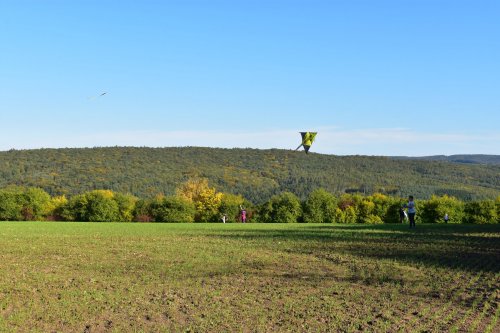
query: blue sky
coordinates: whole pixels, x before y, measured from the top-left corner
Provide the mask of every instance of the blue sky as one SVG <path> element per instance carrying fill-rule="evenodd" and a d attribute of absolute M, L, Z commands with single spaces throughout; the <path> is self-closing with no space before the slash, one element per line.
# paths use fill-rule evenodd
<path fill-rule="evenodd" d="M 0 0 L 0 150 L 51 147 L 134 146 L 191 146 L 273 148 L 295 149 L 300 140 L 298 132 L 309 129 L 320 132 L 311 151 L 328 154 L 399 155 L 412 156 L 471 153 L 500 154 L 500 1 L 399 0 L 395 1 L 240 0 L 128 1 Z"/>

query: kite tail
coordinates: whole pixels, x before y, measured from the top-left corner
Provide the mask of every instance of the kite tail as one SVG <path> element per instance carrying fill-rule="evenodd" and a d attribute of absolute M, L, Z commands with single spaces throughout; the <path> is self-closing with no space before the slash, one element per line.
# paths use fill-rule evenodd
<path fill-rule="evenodd" d="M 301 144 L 294 150 L 296 151 L 302 146 L 304 145 L 302 144 Z"/>

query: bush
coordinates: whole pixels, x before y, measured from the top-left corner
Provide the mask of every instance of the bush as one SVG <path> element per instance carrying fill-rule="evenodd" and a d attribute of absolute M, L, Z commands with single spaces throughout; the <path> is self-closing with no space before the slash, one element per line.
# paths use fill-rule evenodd
<path fill-rule="evenodd" d="M 330 193 L 323 189 L 318 189 L 311 192 L 307 200 L 305 201 L 303 209 L 303 221 L 306 223 L 330 223 L 334 222 L 335 215 L 335 211 L 337 204 L 337 199 Z"/>
<path fill-rule="evenodd" d="M 376 215 L 370 214 L 364 218 L 362 223 L 371 224 L 382 224 L 383 222 L 383 221 L 380 217 Z"/>
<path fill-rule="evenodd" d="M 400 223 L 400 215 L 399 210 L 403 205 L 406 202 L 402 199 L 398 198 L 395 198 L 391 200 L 391 204 L 389 206 L 387 210 L 386 216 L 384 220 L 384 222 L 389 223 Z"/>
<path fill-rule="evenodd" d="M 477 201 L 469 202 L 465 204 L 465 220 L 467 223 L 482 224 L 490 224 L 499 223 L 498 218 L 497 212 L 497 208 L 494 200 L 484 200 L 482 201 Z"/>
<path fill-rule="evenodd" d="M 496 210 L 497 219 L 497 223 L 500 223 L 500 195 L 496 198 L 495 202 Z"/>
<path fill-rule="evenodd" d="M 335 210 L 335 221 L 339 223 L 356 223 L 358 218 L 358 214 L 355 196 L 349 194 L 345 194 L 341 196 L 341 197 Z"/>
<path fill-rule="evenodd" d="M 375 193 L 367 198 L 375 204 L 373 210 L 373 214 L 379 217 L 382 222 L 389 222 L 392 218 L 396 218 L 399 223 L 399 206 L 398 208 L 398 212 L 396 216 L 391 216 L 390 208 L 394 205 L 395 202 L 399 203 L 399 200 L 380 193 Z"/>
<path fill-rule="evenodd" d="M 225 222 L 235 222 L 239 220 L 240 206 L 243 205 L 248 206 L 244 204 L 244 198 L 240 195 L 238 195 L 223 193 L 218 211 L 220 217 L 225 214 L 227 218 Z"/>
<path fill-rule="evenodd" d="M 156 222 L 193 222 L 196 212 L 195 207 L 193 203 L 189 201 L 179 197 L 172 196 L 170 197 L 165 197 L 157 199 L 151 203 L 150 209 L 151 215 Z"/>
<path fill-rule="evenodd" d="M 140 222 L 150 222 L 154 221 L 150 210 L 152 201 L 150 200 L 139 199 L 135 204 L 133 214 L 134 216 L 133 221 Z"/>
<path fill-rule="evenodd" d="M 113 200 L 117 202 L 118 208 L 118 212 L 119 218 L 117 221 L 125 222 L 129 222 L 133 220 L 135 207 L 136 203 L 138 200 L 136 197 L 129 194 L 114 193 Z"/>
<path fill-rule="evenodd" d="M 444 217 L 447 213 L 449 218 L 448 223 L 461 223 L 464 218 L 464 203 L 454 197 L 450 197 L 446 195 L 440 197 L 433 195 L 430 199 L 423 203 L 420 215 L 423 223 L 444 223 Z"/>
<path fill-rule="evenodd" d="M 68 220 L 88 222 L 106 222 L 119 221 L 120 219 L 119 205 L 114 199 L 114 192 L 107 190 L 95 190 L 83 194 L 74 196 L 69 200 L 67 205 L 62 210 L 62 216 Z"/>
<path fill-rule="evenodd" d="M 21 212 L 22 208 L 22 204 L 20 198 L 21 189 L 14 187 L 12 188 L 8 188 L 0 190 L 0 220 L 11 221 L 17 221 L 22 220 L 22 216 Z"/>
<path fill-rule="evenodd" d="M 62 215 L 63 215 L 63 211 L 68 202 L 67 198 L 63 195 L 64 196 L 58 196 L 51 198 L 51 200 L 48 206 L 48 215 L 46 219 L 50 221 L 63 221 L 64 219 Z"/>
<path fill-rule="evenodd" d="M 25 188 L 16 186 L 4 189 L 0 191 L 0 220 L 43 220 L 49 213 L 51 199 L 50 195 L 40 188 Z"/>
<path fill-rule="evenodd" d="M 265 203 L 261 208 L 260 213 L 260 218 L 262 222 L 271 223 L 293 223 L 297 222 L 302 213 L 301 204 L 297 196 L 289 192 L 285 192 L 283 193 L 272 197 L 269 202 Z"/>

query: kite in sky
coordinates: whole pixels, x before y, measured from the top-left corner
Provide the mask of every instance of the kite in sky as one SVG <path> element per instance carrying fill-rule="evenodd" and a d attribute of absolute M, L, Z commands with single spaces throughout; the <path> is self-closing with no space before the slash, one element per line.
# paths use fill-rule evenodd
<path fill-rule="evenodd" d="M 298 150 L 302 145 L 307 154 L 311 146 L 314 141 L 315 137 L 317 134 L 317 132 L 300 132 L 300 133 L 302 137 L 302 141 L 301 144 L 295 149 Z"/>
<path fill-rule="evenodd" d="M 101 97 L 107 94 L 107 92 L 104 92 L 100 94 L 100 95 L 87 98 L 90 100 L 93 100 L 97 98 Z"/>

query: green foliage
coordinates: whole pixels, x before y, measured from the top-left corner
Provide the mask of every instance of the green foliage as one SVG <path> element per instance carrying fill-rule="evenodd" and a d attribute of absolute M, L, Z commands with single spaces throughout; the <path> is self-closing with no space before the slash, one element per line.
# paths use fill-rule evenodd
<path fill-rule="evenodd" d="M 338 204 L 338 207 L 336 208 L 334 216 L 335 222 L 340 223 L 356 223 L 358 214 L 355 198 L 350 194 L 345 194 L 340 197 Z"/>
<path fill-rule="evenodd" d="M 303 221 L 306 223 L 330 223 L 334 222 L 335 210 L 337 206 L 337 201 L 336 197 L 332 194 L 323 189 L 318 189 L 311 192 L 311 193 L 306 201 L 305 200 L 303 211 Z"/>
<path fill-rule="evenodd" d="M 70 220 L 90 222 L 103 222 L 120 221 L 120 213 L 119 206 L 116 200 L 115 201 L 113 192 L 106 190 L 95 190 L 83 194 L 72 197 L 68 202 L 66 209 L 63 212 L 63 216 Z"/>
<path fill-rule="evenodd" d="M 381 193 L 375 193 L 367 198 L 374 203 L 374 205 L 372 214 L 379 217 L 383 222 L 390 219 L 389 213 L 390 215 L 390 209 L 398 199 L 393 198 Z"/>
<path fill-rule="evenodd" d="M 219 209 L 219 216 L 226 215 L 226 222 L 236 222 L 239 218 L 240 206 L 245 205 L 244 199 L 241 195 L 237 195 L 228 193 L 223 193 L 220 204 Z"/>
<path fill-rule="evenodd" d="M 50 195 L 40 188 L 24 188 L 15 186 L 0 190 L 0 219 L 5 220 L 43 220 L 49 212 L 49 208 L 51 200 Z"/>
<path fill-rule="evenodd" d="M 374 213 L 375 207 L 375 203 L 367 198 L 362 198 L 358 195 L 354 197 L 356 198 L 355 202 L 357 207 L 357 222 L 360 223 L 368 223 L 373 220 Z"/>
<path fill-rule="evenodd" d="M 386 223 L 400 223 L 400 215 L 399 210 L 401 206 L 402 208 L 403 203 L 402 200 L 393 200 L 389 207 L 388 206 L 386 217 L 384 221 Z"/>
<path fill-rule="evenodd" d="M 297 196 L 292 193 L 288 192 L 283 193 L 272 197 L 271 200 L 262 206 L 260 212 L 260 216 L 261 222 L 272 223 L 293 223 L 297 222 L 302 212 L 301 205 L 300 201 Z"/>
<path fill-rule="evenodd" d="M 117 221 L 125 222 L 129 222 L 133 220 L 135 207 L 136 203 L 138 199 L 136 197 L 129 194 L 114 193 L 113 197 L 114 201 L 118 204 L 119 218 Z"/>
<path fill-rule="evenodd" d="M 380 217 L 385 223 L 400 223 L 399 216 L 399 208 L 407 201 L 400 198 L 394 197 L 376 193 L 372 196 L 375 203 L 375 207 L 376 215 Z"/>
<path fill-rule="evenodd" d="M 489 224 L 500 223 L 499 218 L 497 214 L 497 209 L 498 209 L 494 200 L 485 200 L 481 201 L 477 201 L 469 202 L 465 204 L 465 220 L 467 223 L 482 224 Z"/>
<path fill-rule="evenodd" d="M 495 201 L 496 212 L 497 218 L 497 222 L 500 223 L 500 195 L 498 196 L 497 197 Z"/>
<path fill-rule="evenodd" d="M 362 223 L 371 224 L 380 224 L 384 223 L 382 219 L 378 216 L 376 215 L 370 214 L 364 218 Z"/>
<path fill-rule="evenodd" d="M 39 188 L 27 188 L 23 194 L 23 204 L 22 213 L 25 220 L 42 220 L 47 214 L 49 205 L 51 198 L 49 194 L 43 190 Z"/>
<path fill-rule="evenodd" d="M 462 200 L 495 199 L 500 191 L 500 164 L 487 165 L 451 163 L 446 161 L 400 160 L 384 157 L 350 156 L 338 156 L 280 150 L 193 148 L 149 148 L 111 147 L 105 148 L 22 150 L 0 152 L 0 189 L 12 185 L 41 188 L 52 196 L 65 195 L 69 197 L 99 188 L 109 189 L 116 193 L 129 193 L 140 198 L 154 198 L 156 194 L 174 195 L 177 187 L 188 179 L 197 177 L 204 178 L 219 192 L 237 194 L 257 205 L 267 201 L 274 195 L 285 192 L 292 192 L 304 201 L 312 191 L 321 188 L 337 196 L 347 192 L 368 195 L 378 192 L 391 196 L 404 197 L 411 194 L 420 199 L 427 199 L 434 195 L 452 195 Z"/>
<path fill-rule="evenodd" d="M 194 222 L 194 219 L 196 211 L 194 203 L 183 198 L 176 196 L 170 196 L 168 197 L 158 198 L 151 203 L 149 210 L 151 215 L 155 221 L 160 222 Z"/>
<path fill-rule="evenodd" d="M 445 223 L 444 218 L 445 214 L 448 214 L 449 219 L 448 223 L 461 223 L 464 218 L 464 203 L 456 198 L 445 195 L 441 197 L 435 196 L 423 203 L 420 215 L 423 223 Z"/>
<path fill-rule="evenodd" d="M 56 221 L 63 220 L 63 217 L 62 217 L 64 209 L 67 204 L 68 200 L 67 199 L 63 194 L 62 196 L 58 196 L 51 198 L 50 202 L 48 205 L 47 209 L 48 213 L 47 216 L 47 220 L 51 220 Z"/>
<path fill-rule="evenodd" d="M 195 178 L 194 179 L 190 179 L 177 188 L 176 191 L 177 196 L 183 199 L 193 203 L 196 210 L 195 219 L 196 222 L 211 222 L 218 221 L 219 217 L 219 208 L 222 200 L 223 194 L 217 192 L 215 188 L 209 187 L 207 178 Z"/>
<path fill-rule="evenodd" d="M 69 200 L 64 196 L 52 197 L 42 189 L 11 186 L 0 190 L 0 220 L 45 220 L 88 221 L 114 221 L 127 222 L 131 221 L 152 222 L 219 222 L 224 213 L 228 222 L 238 221 L 241 206 L 245 207 L 248 220 L 259 222 L 291 223 L 295 222 L 316 223 L 355 223 L 374 224 L 399 222 L 399 208 L 406 203 L 406 199 L 391 197 L 381 193 L 365 196 L 358 193 L 342 195 L 338 197 L 324 189 L 315 189 L 303 203 L 294 193 L 284 192 L 274 196 L 268 201 L 256 207 L 240 195 L 219 192 L 208 186 L 208 180 L 187 181 L 179 188 L 176 196 L 157 195 L 155 199 L 139 199 L 129 194 L 116 193 L 110 190 L 95 190 L 72 196 Z M 464 202 L 454 197 L 445 196 L 433 196 L 428 200 L 416 200 L 416 219 L 418 223 L 443 223 L 445 214 L 449 216 L 449 223 L 467 223 L 484 224 L 499 223 L 500 213 L 500 195 L 494 200 L 484 200 Z"/>
<path fill-rule="evenodd" d="M 20 200 L 21 194 L 21 189 L 14 187 L 4 189 L 0 190 L 0 220 L 11 221 L 16 221 L 22 219 L 22 201 Z"/>
<path fill-rule="evenodd" d="M 152 215 L 151 212 L 151 205 L 154 201 L 151 199 L 139 199 L 135 204 L 134 210 L 133 214 L 134 216 L 133 220 L 139 222 L 151 222 L 154 220 Z M 156 200 L 163 198 L 161 197 Z"/>

